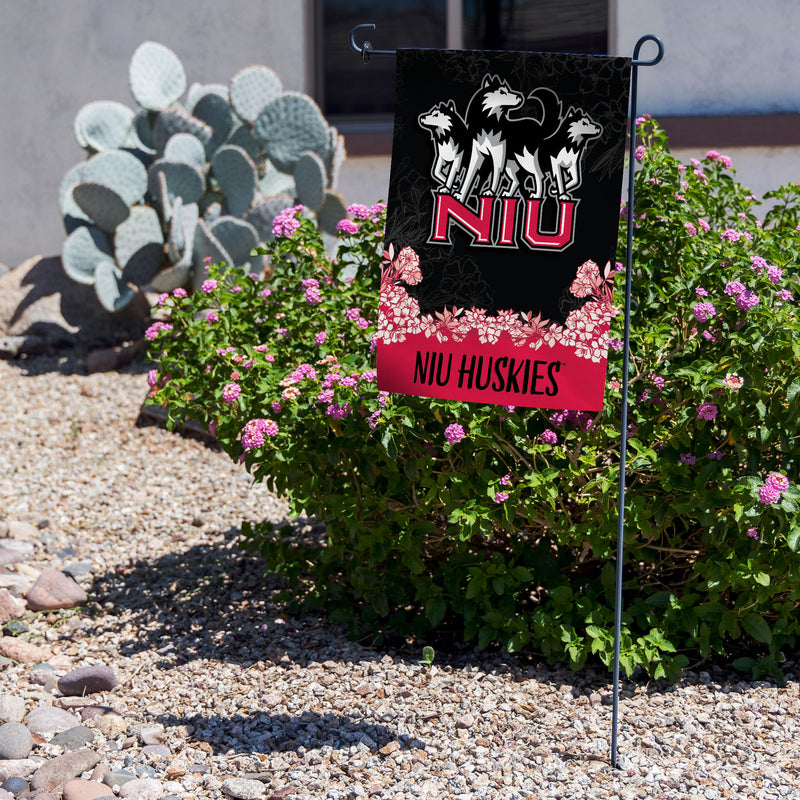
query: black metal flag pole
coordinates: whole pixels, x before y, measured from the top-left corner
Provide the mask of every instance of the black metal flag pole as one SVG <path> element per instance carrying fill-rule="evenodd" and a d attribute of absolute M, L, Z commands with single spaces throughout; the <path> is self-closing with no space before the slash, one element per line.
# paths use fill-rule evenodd
<path fill-rule="evenodd" d="M 625 292 L 622 403 L 621 416 L 621 439 L 616 567 L 615 622 L 613 677 L 613 705 L 611 751 L 611 765 L 617 768 L 617 740 L 619 709 L 620 643 L 622 622 L 625 500 L 627 429 L 630 341 L 630 324 L 634 214 L 634 194 L 636 113 L 638 81 L 638 67 L 655 65 L 663 59 L 664 48 L 660 39 L 652 35 L 645 35 L 639 39 L 635 46 L 631 64 L 629 139 L 627 242 Z M 375 29 L 373 22 L 355 26 L 350 32 L 349 41 L 351 49 L 362 57 L 365 64 L 374 55 L 397 55 L 395 50 L 376 50 L 368 40 L 360 44 L 355 40 L 358 31 Z M 642 46 L 649 41 L 655 42 L 658 49 L 656 56 L 649 60 L 640 60 L 639 56 Z"/>
<path fill-rule="evenodd" d="M 637 109 L 638 67 L 655 65 L 663 59 L 664 47 L 660 39 L 652 35 L 645 35 L 639 39 L 634 49 L 631 74 L 627 216 L 626 272 L 625 285 L 622 406 L 621 413 L 620 467 L 619 485 L 616 572 L 614 656 L 613 665 L 613 695 L 611 761 L 612 767 L 617 768 L 617 750 L 619 707 L 620 648 L 621 637 L 624 542 L 625 499 L 628 397 L 630 354 L 630 323 L 632 280 L 632 262 L 634 219 L 634 204 L 635 146 Z M 648 40 L 656 43 L 659 50 L 653 59 L 646 61 L 639 60 L 639 54 L 642 47 Z"/>

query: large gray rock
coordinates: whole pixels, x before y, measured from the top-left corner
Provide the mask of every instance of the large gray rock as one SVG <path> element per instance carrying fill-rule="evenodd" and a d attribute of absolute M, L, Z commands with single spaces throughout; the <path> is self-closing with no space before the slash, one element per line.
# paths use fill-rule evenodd
<path fill-rule="evenodd" d="M 31 751 L 33 746 L 33 739 L 31 733 L 27 727 L 18 722 L 8 722 L 0 726 L 0 760 L 19 759 L 23 759 L 27 758 Z"/>
<path fill-rule="evenodd" d="M 58 680 L 58 689 L 63 695 L 72 696 L 83 696 L 99 692 L 109 691 L 117 685 L 117 678 L 112 668 L 102 665 L 91 665 L 70 671 Z"/>
<path fill-rule="evenodd" d="M 59 256 L 45 257 L 36 255 L 0 277 L 0 350 L 4 350 L 3 339 L 11 341 L 10 351 L 21 346 L 23 352 L 40 350 L 49 346 L 68 344 L 92 347 L 111 346 L 123 341 L 142 338 L 150 313 L 149 302 L 141 293 L 122 311 L 113 313 L 107 311 L 100 305 L 93 287 L 74 282 L 64 272 Z"/>
<path fill-rule="evenodd" d="M 67 753 L 50 760 L 41 766 L 34 774 L 31 780 L 31 789 L 49 792 L 70 780 L 93 768 L 100 760 L 99 754 L 87 749 Z"/>
<path fill-rule="evenodd" d="M 62 732 L 74 727 L 79 726 L 81 721 L 79 717 L 65 710 L 52 706 L 40 706 L 30 711 L 24 720 L 25 724 L 32 733 L 47 736 Z"/>

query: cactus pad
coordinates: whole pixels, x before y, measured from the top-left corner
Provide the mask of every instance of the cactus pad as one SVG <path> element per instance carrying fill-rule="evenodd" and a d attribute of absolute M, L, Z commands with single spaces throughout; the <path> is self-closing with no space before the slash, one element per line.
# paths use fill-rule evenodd
<path fill-rule="evenodd" d="M 167 142 L 175 134 L 180 132 L 193 134 L 202 142 L 207 151 L 213 139 L 213 131 L 211 127 L 201 120 L 191 115 L 183 108 L 177 105 L 158 113 L 153 128 L 153 141 L 157 152 L 163 154 Z"/>
<path fill-rule="evenodd" d="M 136 148 L 150 155 L 154 155 L 156 151 L 153 128 L 157 117 L 157 113 L 144 110 L 140 110 L 134 117 L 131 124 L 127 142 L 128 146 Z"/>
<path fill-rule="evenodd" d="M 174 264 L 185 262 L 190 263 L 191 249 L 199 216 L 199 210 L 197 204 L 183 204 L 181 198 L 177 197 L 174 202 L 168 240 L 168 258 Z"/>
<path fill-rule="evenodd" d="M 186 241 L 182 222 L 183 204 L 181 197 L 176 197 L 174 201 L 170 222 L 168 237 L 168 247 L 167 254 L 171 263 L 175 263 L 179 261 L 183 252 L 185 251 Z"/>
<path fill-rule="evenodd" d="M 131 124 L 134 117 L 134 112 L 126 106 L 115 101 L 96 101 L 83 106 L 76 116 L 74 123 L 75 138 L 82 147 L 95 151 L 103 151 L 121 147 L 126 143 Z"/>
<path fill-rule="evenodd" d="M 66 215 L 76 210 L 82 215 L 74 202 L 72 195 L 72 188 L 83 179 L 83 170 L 86 162 L 80 162 L 69 169 L 62 179 L 59 189 L 59 209 L 62 215 Z"/>
<path fill-rule="evenodd" d="M 180 196 L 184 203 L 194 203 L 199 201 L 205 189 L 205 178 L 203 174 L 195 165 L 185 162 L 160 159 L 152 163 L 148 172 L 150 193 L 155 196 L 160 196 L 159 181 L 158 174 L 164 175 L 168 195 L 167 204 L 163 210 L 170 208 L 175 198 Z M 169 216 L 165 214 L 165 220 Z"/>
<path fill-rule="evenodd" d="M 151 280 L 150 284 L 153 290 L 157 292 L 170 292 L 179 287 L 187 287 L 189 283 L 193 268 L 191 262 L 186 263 L 181 262 L 160 272 Z"/>
<path fill-rule="evenodd" d="M 311 151 L 306 151 L 299 159 L 294 171 L 294 175 L 297 197 L 300 203 L 315 211 L 321 206 L 325 195 L 327 176 L 326 166 L 321 157 Z"/>
<path fill-rule="evenodd" d="M 113 258 L 110 238 L 102 231 L 92 226 L 82 226 L 73 231 L 66 239 L 62 248 L 62 265 L 67 275 L 73 280 L 79 283 L 89 285 L 94 283 L 94 274 L 96 265 L 105 259 L 113 265 Z"/>
<path fill-rule="evenodd" d="M 206 157 L 204 145 L 197 137 L 190 133 L 175 133 L 167 142 L 164 149 L 164 159 L 172 161 L 179 161 L 191 163 L 200 168 L 206 165 Z"/>
<path fill-rule="evenodd" d="M 163 237 L 160 222 L 156 211 L 148 206 L 141 205 L 132 207 L 129 218 L 117 228 L 114 238 L 115 261 L 120 267 L 126 280 L 139 286 L 147 285 L 163 265 L 164 261 Z"/>
<path fill-rule="evenodd" d="M 291 174 L 298 160 L 304 151 L 309 150 L 323 154 L 328 151 L 330 138 L 329 127 L 317 105 L 306 95 L 295 92 L 285 92 L 267 104 L 260 113 L 255 123 L 254 132 L 269 159 L 278 170 Z"/>
<path fill-rule="evenodd" d="M 202 218 L 199 219 L 194 238 L 192 261 L 194 268 L 192 278 L 192 283 L 195 290 L 199 289 L 207 273 L 207 263 L 223 263 L 228 266 L 233 266 L 233 260 Z M 210 258 L 210 262 L 205 261 Z"/>
<path fill-rule="evenodd" d="M 211 167 L 220 191 L 224 196 L 228 212 L 233 215 L 239 217 L 245 213 L 251 204 L 253 198 L 257 176 L 257 171 L 254 163 L 244 149 L 233 145 L 226 145 L 217 150 L 211 160 Z"/>
<path fill-rule="evenodd" d="M 146 41 L 137 48 L 132 57 L 129 67 L 129 82 L 131 91 L 135 100 L 142 108 L 153 111 L 162 111 L 179 99 L 186 89 L 187 83 L 185 71 L 179 59 L 169 48 L 152 41 Z"/>
<path fill-rule="evenodd" d="M 226 99 L 214 94 L 209 93 L 200 98 L 192 111 L 192 116 L 207 124 L 212 130 L 212 142 L 218 146 L 228 135 L 234 124 L 234 116 Z"/>
<path fill-rule="evenodd" d="M 209 226 L 210 231 L 233 260 L 234 265 L 242 265 L 249 260 L 251 251 L 258 243 L 258 235 L 254 226 L 244 220 L 232 216 L 222 215 Z"/>
<path fill-rule="evenodd" d="M 255 164 L 259 165 L 264 159 L 264 155 L 262 147 L 255 138 L 252 131 L 248 126 L 240 124 L 239 126 L 232 129 L 228 137 L 224 143 L 226 145 L 234 145 L 240 147 L 246 151 Z"/>
<path fill-rule="evenodd" d="M 343 219 L 347 217 L 347 206 L 343 197 L 339 193 L 328 190 L 320 207 L 317 212 L 317 219 L 319 227 L 322 231 L 332 235 L 336 235 L 338 223 Z"/>
<path fill-rule="evenodd" d="M 268 165 L 264 174 L 258 183 L 258 191 L 266 197 L 271 197 L 277 195 L 286 194 L 294 196 L 296 192 L 294 180 L 293 176 L 277 170 L 272 165 Z"/>
<path fill-rule="evenodd" d="M 330 130 L 331 138 L 329 145 L 329 149 L 323 159 L 325 163 L 328 177 L 327 186 L 332 187 L 336 185 L 341 168 L 346 158 L 345 142 L 344 137 L 339 134 L 336 128 L 332 127 Z"/>
<path fill-rule="evenodd" d="M 250 124 L 254 123 L 263 108 L 270 102 L 280 95 L 283 89 L 280 79 L 274 71 L 265 66 L 255 65 L 246 68 L 237 73 L 230 81 L 229 92 L 230 102 L 235 112 L 241 119 Z"/>
<path fill-rule="evenodd" d="M 103 184 L 114 190 L 123 200 L 128 205 L 132 205 L 141 201 L 147 189 L 147 172 L 141 161 L 134 154 L 121 150 L 110 150 L 93 155 L 85 164 L 83 171 L 83 180 Z"/>
<path fill-rule="evenodd" d="M 130 215 L 130 207 L 120 195 L 112 188 L 102 183 L 89 181 L 83 181 L 73 187 L 72 194 L 77 205 L 94 223 L 97 227 L 107 233 L 111 233 Z"/>
<path fill-rule="evenodd" d="M 193 113 L 195 105 L 199 102 L 199 100 L 208 94 L 212 94 L 217 95 L 229 103 L 229 94 L 227 85 L 214 83 L 208 84 L 193 83 L 187 91 L 185 103 L 187 110 Z"/>
<path fill-rule="evenodd" d="M 96 267 L 94 277 L 95 291 L 102 306 L 109 311 L 119 311 L 129 304 L 135 298 L 135 293 L 127 284 L 121 271 L 110 261 L 100 261 Z"/>

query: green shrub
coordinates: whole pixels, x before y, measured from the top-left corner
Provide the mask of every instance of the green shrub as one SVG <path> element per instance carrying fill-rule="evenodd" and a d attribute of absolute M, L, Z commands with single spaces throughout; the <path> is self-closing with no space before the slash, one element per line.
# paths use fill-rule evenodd
<path fill-rule="evenodd" d="M 460 403 L 377 392 L 373 355 L 382 246 L 383 208 L 354 207 L 343 229 L 337 260 L 327 258 L 313 223 L 293 208 L 276 220 L 278 235 L 268 249 L 274 274 L 268 282 L 230 270 L 223 276 L 213 268 L 204 290 L 190 297 L 161 297 L 172 321 L 150 332 L 159 367 L 151 376 L 153 402 L 166 403 L 173 423 L 192 417 L 212 427 L 222 448 L 291 502 L 292 511 L 325 521 L 325 540 L 303 539 L 266 524 L 243 526 L 245 546 L 262 554 L 268 568 L 286 577 L 287 595 L 298 608 L 322 607 L 357 634 L 410 633 L 431 640 L 436 629 L 455 631 L 483 647 L 495 642 L 512 650 L 526 649 L 580 668 L 589 657 L 612 663 L 617 491 L 618 485 L 622 315 L 613 326 L 605 407 L 598 415 Z M 800 408 L 800 324 L 797 316 L 798 184 L 773 192 L 774 206 L 761 225 L 754 213 L 758 201 L 735 181 L 727 158 L 713 151 L 688 166 L 675 161 L 656 122 L 642 118 L 639 129 L 631 359 L 622 664 L 628 675 L 639 665 L 652 677 L 675 678 L 691 660 L 723 655 L 745 670 L 780 676 L 778 665 L 800 631 L 800 523 L 796 520 L 800 464 L 797 425 Z M 616 304 L 622 306 L 622 280 L 617 281 Z"/>

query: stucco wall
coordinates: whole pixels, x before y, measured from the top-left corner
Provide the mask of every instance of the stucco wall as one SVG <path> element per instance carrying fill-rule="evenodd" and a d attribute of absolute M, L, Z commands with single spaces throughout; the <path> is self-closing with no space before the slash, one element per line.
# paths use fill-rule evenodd
<path fill-rule="evenodd" d="M 614 0 L 616 14 L 612 16 L 612 51 L 618 55 L 630 55 L 639 36 L 653 34 L 661 38 L 665 47 L 665 58 L 658 66 L 640 69 L 640 108 L 655 115 L 746 114 L 800 111 L 800 82 L 797 78 L 800 58 L 800 4 L 795 0 Z M 655 46 L 649 43 L 642 52 L 643 59 L 655 54 Z"/>
<path fill-rule="evenodd" d="M 304 3 L 300 0 L 238 0 L 234 3 L 219 0 L 0 0 L 0 73 L 4 77 L 0 89 L 0 142 L 4 143 L 0 161 L 0 261 L 12 267 L 34 254 L 59 254 L 64 235 L 57 202 L 59 183 L 69 167 L 86 157 L 73 135 L 73 119 L 82 105 L 95 100 L 116 100 L 136 109 L 128 87 L 128 64 L 136 46 L 149 39 L 171 47 L 183 62 L 189 83 L 225 83 L 240 69 L 251 64 L 265 64 L 277 70 L 288 89 L 305 90 L 307 86 L 304 57 Z"/>

